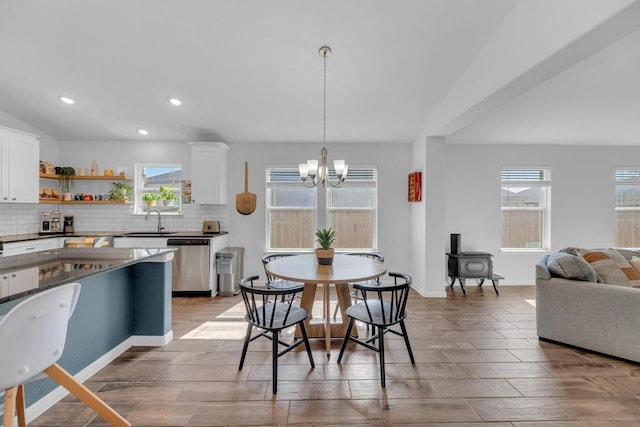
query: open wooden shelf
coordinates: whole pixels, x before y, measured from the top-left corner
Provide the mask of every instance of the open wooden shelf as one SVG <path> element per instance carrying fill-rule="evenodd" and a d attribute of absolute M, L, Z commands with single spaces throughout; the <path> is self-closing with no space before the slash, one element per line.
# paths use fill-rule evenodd
<path fill-rule="evenodd" d="M 79 175 L 71 175 L 69 179 L 80 180 L 130 180 L 134 178 L 132 178 L 120 175 L 104 176 Z M 53 174 L 46 174 L 40 173 L 39 178 L 55 179 L 59 179 L 61 175 Z"/>
<path fill-rule="evenodd" d="M 60 199 L 50 198 L 40 198 L 39 201 L 40 204 L 119 204 L 117 205 L 132 204 L 123 201 L 101 200 L 92 200 L 88 201 L 82 200 L 77 200 L 65 201 Z"/>

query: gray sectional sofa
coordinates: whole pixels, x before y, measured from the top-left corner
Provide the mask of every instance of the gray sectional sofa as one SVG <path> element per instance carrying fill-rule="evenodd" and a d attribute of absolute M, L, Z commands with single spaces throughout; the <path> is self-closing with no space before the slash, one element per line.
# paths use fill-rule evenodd
<path fill-rule="evenodd" d="M 550 255 L 544 255 L 536 266 L 536 303 L 537 333 L 540 338 L 570 345 L 633 361 L 640 362 L 640 289 L 632 286 L 593 282 L 559 277 L 555 268 L 550 271 Z M 635 253 L 621 251 L 626 258 L 630 259 Z"/>

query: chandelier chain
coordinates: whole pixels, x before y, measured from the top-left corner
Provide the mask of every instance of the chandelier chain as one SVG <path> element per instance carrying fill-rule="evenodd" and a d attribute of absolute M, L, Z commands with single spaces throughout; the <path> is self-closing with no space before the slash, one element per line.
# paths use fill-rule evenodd
<path fill-rule="evenodd" d="M 327 84 L 326 71 L 327 63 L 326 65 L 327 58 L 327 54 L 326 52 L 323 56 L 324 69 L 323 76 L 323 145 L 326 145 L 326 92 L 327 94 L 326 88 Z"/>

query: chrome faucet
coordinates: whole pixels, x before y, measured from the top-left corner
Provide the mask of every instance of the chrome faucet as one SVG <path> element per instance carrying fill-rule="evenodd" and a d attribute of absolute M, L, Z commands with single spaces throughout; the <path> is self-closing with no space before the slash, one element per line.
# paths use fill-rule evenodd
<path fill-rule="evenodd" d="M 145 221 L 148 221 L 151 213 L 154 212 L 158 215 L 157 232 L 160 233 L 164 228 L 162 225 L 161 220 L 161 216 L 160 212 L 156 209 L 150 209 L 145 216 Z"/>

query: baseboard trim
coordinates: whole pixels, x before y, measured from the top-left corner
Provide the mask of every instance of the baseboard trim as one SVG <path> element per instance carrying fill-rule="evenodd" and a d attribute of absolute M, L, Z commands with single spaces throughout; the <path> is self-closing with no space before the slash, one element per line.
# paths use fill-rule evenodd
<path fill-rule="evenodd" d="M 428 298 L 446 298 L 447 296 L 447 294 L 445 290 L 437 292 L 432 291 L 423 293 L 419 292 L 421 296 Z"/>
<path fill-rule="evenodd" d="M 173 332 L 171 329 L 168 333 L 163 336 L 152 336 L 136 335 L 129 338 L 133 340 L 132 346 L 163 346 L 169 343 L 173 338 Z"/>

